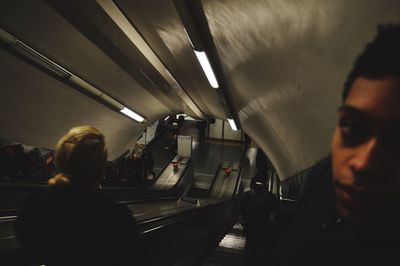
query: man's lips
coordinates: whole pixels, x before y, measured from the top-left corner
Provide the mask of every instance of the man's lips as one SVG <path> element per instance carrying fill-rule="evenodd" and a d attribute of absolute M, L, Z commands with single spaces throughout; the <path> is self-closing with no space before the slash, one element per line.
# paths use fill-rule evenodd
<path fill-rule="evenodd" d="M 335 189 L 338 200 L 348 207 L 353 209 L 356 208 L 360 208 L 361 206 L 360 202 L 364 196 L 366 194 L 365 193 L 364 189 L 356 186 L 335 182 Z"/>

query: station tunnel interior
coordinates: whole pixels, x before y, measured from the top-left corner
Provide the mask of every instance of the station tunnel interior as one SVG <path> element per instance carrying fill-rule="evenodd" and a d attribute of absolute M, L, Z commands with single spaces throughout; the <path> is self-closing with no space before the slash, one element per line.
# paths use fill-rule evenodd
<path fill-rule="evenodd" d="M 232 228 L 237 221 L 231 218 L 237 214 L 236 197 L 249 188 L 254 169 L 257 151 L 266 155 L 270 167 L 268 188 L 289 205 L 302 196 L 305 181 L 311 168 L 330 153 L 332 133 L 337 121 L 337 109 L 340 104 L 343 84 L 356 56 L 373 37 L 379 24 L 400 22 L 400 2 L 392 0 L 311 1 L 237 0 L 147 0 L 96 0 L 84 1 L 42 0 L 38 1 L 2 0 L 0 12 L 0 124 L 0 137 L 2 147 L 9 144 L 23 144 L 33 154 L 51 162 L 56 143 L 63 134 L 75 126 L 90 125 L 99 129 L 106 138 L 110 171 L 118 172 L 119 162 L 124 162 L 135 151 L 141 153 L 146 144 L 153 157 L 153 171 L 147 179 L 126 187 L 127 178 L 110 186 L 106 193 L 131 208 L 136 214 L 147 246 L 158 240 L 156 250 L 174 262 L 188 265 L 209 251 L 187 252 L 188 258 L 178 258 L 178 247 L 162 251 L 167 242 L 160 240 L 177 232 L 180 243 L 187 241 L 206 241 L 206 226 L 198 227 L 199 233 L 190 240 L 182 232 L 190 232 L 200 220 L 205 223 L 212 215 L 218 216 L 210 227 L 215 236 Z M 40 170 L 39 175 L 46 176 L 37 184 L 10 185 L 2 183 L 2 238 L 10 237 L 10 218 L 32 192 L 43 186 L 55 169 L 49 167 Z M 182 165 L 177 179 L 156 179 L 176 171 L 172 168 L 178 139 L 175 129 L 180 114 L 187 117 L 179 134 L 192 137 L 191 163 Z M 240 163 L 240 173 L 232 173 L 236 182 L 218 181 L 225 161 Z M 208 207 L 197 213 L 190 208 L 174 207 L 178 199 Z M 209 78 L 197 56 L 207 59 L 215 80 Z M 198 121 L 206 121 L 205 141 L 199 141 Z M 171 223 L 165 231 L 150 230 Z M 191 195 L 199 201 L 193 201 L 182 195 Z M 187 231 L 178 231 L 178 225 Z M 155 203 L 163 198 L 164 204 Z"/>

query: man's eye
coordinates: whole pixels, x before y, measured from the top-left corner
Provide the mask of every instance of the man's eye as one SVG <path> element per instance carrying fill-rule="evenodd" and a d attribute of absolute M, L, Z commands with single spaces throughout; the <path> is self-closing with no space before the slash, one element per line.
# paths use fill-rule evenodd
<path fill-rule="evenodd" d="M 346 118 L 341 118 L 339 121 L 339 125 L 342 135 L 343 140 L 347 145 L 357 144 L 361 142 L 366 138 L 368 134 L 368 130 L 366 126 L 361 123 L 357 122 L 352 119 Z"/>
<path fill-rule="evenodd" d="M 350 119 L 346 118 L 341 118 L 339 121 L 339 125 L 342 132 L 342 133 L 347 134 L 351 134 L 356 130 L 356 126 L 354 122 Z"/>
<path fill-rule="evenodd" d="M 340 124 L 340 126 L 341 130 L 343 134 L 350 135 L 354 134 L 357 130 L 356 124 L 355 126 L 353 123 L 346 121 Z"/>

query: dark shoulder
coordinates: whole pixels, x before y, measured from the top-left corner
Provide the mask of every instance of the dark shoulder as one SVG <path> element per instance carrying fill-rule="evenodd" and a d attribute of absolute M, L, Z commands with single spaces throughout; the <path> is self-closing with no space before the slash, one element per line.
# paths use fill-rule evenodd
<path fill-rule="evenodd" d="M 87 209 L 93 213 L 93 214 L 103 216 L 104 219 L 127 217 L 133 219 L 132 212 L 125 205 L 121 204 L 115 200 L 110 196 L 105 194 L 100 190 L 96 191 L 73 191 L 73 196 L 76 200 L 75 201 L 75 205 L 82 208 Z"/>
<path fill-rule="evenodd" d="M 79 215 L 83 217 L 90 216 L 94 218 L 99 216 L 116 215 L 122 216 L 130 215 L 130 212 L 128 208 L 118 203 L 109 196 L 104 194 L 99 191 L 92 191 L 75 189 L 70 187 L 54 188 L 49 187 L 32 195 L 21 210 L 20 215 L 21 217 L 30 216 L 30 217 L 39 215 L 43 218 L 53 217 L 57 215 L 61 216 Z"/>
<path fill-rule="evenodd" d="M 43 227 L 45 223 L 42 221 L 46 221 L 47 217 L 53 213 L 51 209 L 56 209 L 51 205 L 56 203 L 53 203 L 52 199 L 53 191 L 48 188 L 45 188 L 40 190 L 33 193 L 23 205 L 20 209 L 14 226 L 14 230 L 17 237 L 20 241 L 24 244 L 38 238 L 38 233 Z"/>
<path fill-rule="evenodd" d="M 308 195 L 309 194 L 317 187 L 323 183 L 327 182 L 331 179 L 332 163 L 332 158 L 329 154 L 329 156 L 325 157 L 316 163 L 311 169 L 306 182 L 305 185 L 304 191 L 304 195 Z"/>
<path fill-rule="evenodd" d="M 48 204 L 53 202 L 54 192 L 53 190 L 47 187 L 42 189 L 41 189 L 33 193 L 22 206 L 19 210 L 18 219 L 17 217 L 17 222 L 22 219 L 27 219 L 31 216 L 35 217 L 34 216 L 39 212 L 41 212 L 41 209 L 46 208 Z"/>

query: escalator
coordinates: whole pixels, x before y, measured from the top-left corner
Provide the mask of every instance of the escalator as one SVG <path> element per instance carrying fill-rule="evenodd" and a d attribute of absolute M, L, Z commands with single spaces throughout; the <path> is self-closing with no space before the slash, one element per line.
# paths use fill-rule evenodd
<path fill-rule="evenodd" d="M 132 210 L 137 221 L 140 237 L 145 249 L 149 252 L 148 257 L 153 265 L 194 265 L 210 252 L 209 247 L 213 247 L 229 229 L 236 219 L 237 211 L 236 197 L 241 177 L 238 172 L 228 183 L 233 183 L 219 188 L 214 185 L 225 183 L 215 181 L 209 192 L 209 196 L 201 199 L 201 206 L 179 202 L 173 197 L 168 197 L 149 200 L 127 201 L 122 203 Z M 0 220 L 0 258 L 4 261 L 8 260 L 10 265 L 16 265 L 14 262 L 19 260 L 20 265 L 33 265 L 30 259 L 23 251 L 17 240 L 13 235 L 13 224 L 17 214 L 3 212 L 4 216 Z"/>
<path fill-rule="evenodd" d="M 215 174 L 213 175 L 208 174 L 204 173 L 198 173 L 194 175 L 193 183 L 190 187 L 190 188 L 185 195 L 186 197 L 193 198 L 204 198 L 208 196 L 211 189 L 217 177 L 220 170 L 221 165 L 219 165 L 217 170 Z"/>
<path fill-rule="evenodd" d="M 145 249 L 149 252 L 149 257 L 153 265 L 173 265 L 177 266 L 196 265 L 215 248 L 223 237 L 235 223 L 238 211 L 237 204 L 237 197 L 242 173 L 242 169 L 228 176 L 223 173 L 221 165 L 218 161 L 228 155 L 230 160 L 239 160 L 242 153 L 240 148 L 234 153 L 231 147 L 213 146 L 209 144 L 204 144 L 199 147 L 199 153 L 194 152 L 192 161 L 184 161 L 179 166 L 179 178 L 170 179 L 175 172 L 169 169 L 174 158 L 165 165 L 166 159 L 160 161 L 163 168 L 159 175 L 159 179 L 149 188 L 131 188 L 113 187 L 103 188 L 103 193 L 110 195 L 117 201 L 131 209 L 137 221 L 140 237 Z M 18 208 L 23 205 L 27 198 L 37 190 L 42 189 L 47 185 L 29 184 L 0 184 L 0 261 L 14 261 L 19 260 L 25 262 L 19 265 L 34 265 L 29 263 L 29 257 L 23 251 L 13 233 L 13 224 L 18 212 Z M 196 205 L 192 202 L 179 200 L 182 196 L 195 199 Z M 161 178 L 165 171 L 167 178 Z M 6 265 L 16 265 L 10 263 Z"/>
<path fill-rule="evenodd" d="M 161 217 L 151 220 L 146 220 L 142 222 L 138 222 L 142 242 L 145 248 L 150 254 L 149 258 L 152 265 L 197 265 L 203 258 L 209 254 L 210 248 L 214 246 L 222 236 L 231 226 L 235 219 L 236 211 L 235 205 L 230 202 L 222 202 L 220 203 L 192 209 L 187 209 L 179 214 Z"/>

